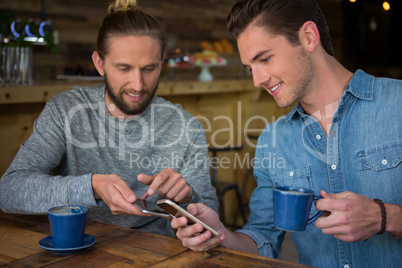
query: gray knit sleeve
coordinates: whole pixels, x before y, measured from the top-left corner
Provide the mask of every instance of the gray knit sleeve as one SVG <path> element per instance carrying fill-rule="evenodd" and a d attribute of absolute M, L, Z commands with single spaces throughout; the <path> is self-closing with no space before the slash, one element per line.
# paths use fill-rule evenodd
<path fill-rule="evenodd" d="M 62 119 L 66 117 L 58 111 L 57 106 L 50 100 L 34 124 L 33 132 L 28 140 L 22 143 L 18 152 L 7 171 L 0 180 L 0 207 L 3 212 L 12 213 L 41 214 L 47 213 L 48 209 L 54 206 L 63 205 L 79 205 L 92 206 L 96 205 L 92 192 L 91 179 L 92 174 L 88 174 L 76 176 L 72 175 L 66 176 L 57 176 L 57 169 L 65 156 L 66 152 L 66 140 L 64 132 L 64 123 Z"/>

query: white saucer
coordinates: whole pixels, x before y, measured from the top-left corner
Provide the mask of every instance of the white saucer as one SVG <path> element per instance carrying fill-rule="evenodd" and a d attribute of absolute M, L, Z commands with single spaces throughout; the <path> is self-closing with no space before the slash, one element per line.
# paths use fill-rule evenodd
<path fill-rule="evenodd" d="M 41 248 L 45 249 L 57 254 L 70 254 L 75 253 L 91 246 L 96 242 L 96 238 L 93 236 L 89 234 L 85 234 L 84 238 L 83 245 L 79 247 L 69 248 L 56 248 L 53 246 L 53 242 L 52 237 L 51 235 L 44 238 L 39 241 L 38 244 Z"/>

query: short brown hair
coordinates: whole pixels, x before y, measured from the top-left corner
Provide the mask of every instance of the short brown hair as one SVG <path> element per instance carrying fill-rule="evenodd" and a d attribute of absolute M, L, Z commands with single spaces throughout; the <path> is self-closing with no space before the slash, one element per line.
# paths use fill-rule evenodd
<path fill-rule="evenodd" d="M 231 36 L 237 39 L 240 34 L 252 23 L 256 23 L 256 26 L 264 27 L 274 35 L 282 35 L 286 37 L 288 41 L 294 45 L 300 45 L 299 36 L 299 30 L 306 21 L 313 21 L 317 26 L 320 36 L 320 40 L 323 47 L 329 55 L 334 56 L 334 53 L 328 26 L 324 15 L 318 4 L 313 0 L 244 0 L 235 4 L 232 9 L 226 20 L 228 30 Z"/>

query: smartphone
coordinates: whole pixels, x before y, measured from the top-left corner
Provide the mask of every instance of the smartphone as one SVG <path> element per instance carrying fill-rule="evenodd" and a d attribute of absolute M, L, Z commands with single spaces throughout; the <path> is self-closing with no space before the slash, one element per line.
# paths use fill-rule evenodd
<path fill-rule="evenodd" d="M 172 219 L 172 216 L 168 213 L 165 211 L 154 202 L 152 201 L 147 201 L 146 199 L 142 199 L 138 198 L 135 202 L 135 203 L 139 208 L 142 213 L 154 216 L 156 216 L 171 219 Z"/>
<path fill-rule="evenodd" d="M 176 203 L 171 200 L 167 199 L 161 199 L 156 202 L 156 204 L 170 214 L 171 217 L 174 218 L 179 214 L 188 218 L 188 222 L 189 224 L 200 223 L 203 225 L 204 229 L 209 230 L 212 234 L 212 235 L 216 237 L 219 236 L 219 233 L 203 222 L 197 218 L 181 207 Z"/>

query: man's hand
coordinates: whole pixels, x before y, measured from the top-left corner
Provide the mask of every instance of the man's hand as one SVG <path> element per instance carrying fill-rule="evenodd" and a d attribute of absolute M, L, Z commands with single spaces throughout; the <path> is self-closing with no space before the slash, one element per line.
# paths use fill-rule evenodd
<path fill-rule="evenodd" d="M 177 229 L 176 235 L 182 242 L 183 246 L 187 247 L 195 251 L 205 251 L 215 247 L 219 245 L 226 237 L 222 234 L 225 228 L 221 222 L 220 223 L 219 217 L 215 211 L 205 205 L 201 203 L 197 203 L 188 205 L 187 210 L 193 215 L 220 233 L 219 237 L 212 237 L 212 233 L 209 231 L 205 231 L 202 224 L 198 223 L 191 225 L 187 226 L 188 220 L 186 217 L 179 217 L 172 220 L 171 224 L 172 228 Z"/>
<path fill-rule="evenodd" d="M 148 216 L 140 211 L 138 207 L 133 205 L 137 198 L 133 191 L 129 188 L 125 181 L 119 176 L 114 174 L 102 175 L 104 174 L 92 174 L 92 186 L 94 194 L 95 199 L 102 199 L 108 206 L 111 211 L 113 215 L 124 214 L 132 214 L 142 216 Z"/>
<path fill-rule="evenodd" d="M 191 201 L 193 194 L 192 188 L 188 185 L 186 181 L 181 175 L 170 168 L 166 168 L 156 175 L 150 176 L 143 174 L 137 176 L 138 181 L 146 185 L 150 185 L 147 192 L 148 195 L 151 196 L 157 192 L 159 196 L 166 197 L 182 205 L 187 203 Z"/>
<path fill-rule="evenodd" d="M 315 222 L 316 227 L 322 229 L 323 234 L 332 234 L 336 238 L 343 241 L 350 242 L 365 240 L 376 234 L 381 229 L 381 211 L 379 205 L 367 197 L 366 196 L 346 191 L 338 194 L 329 194 L 322 190 L 321 193 L 322 199 L 316 201 L 316 209 L 329 212 L 318 218 Z"/>

